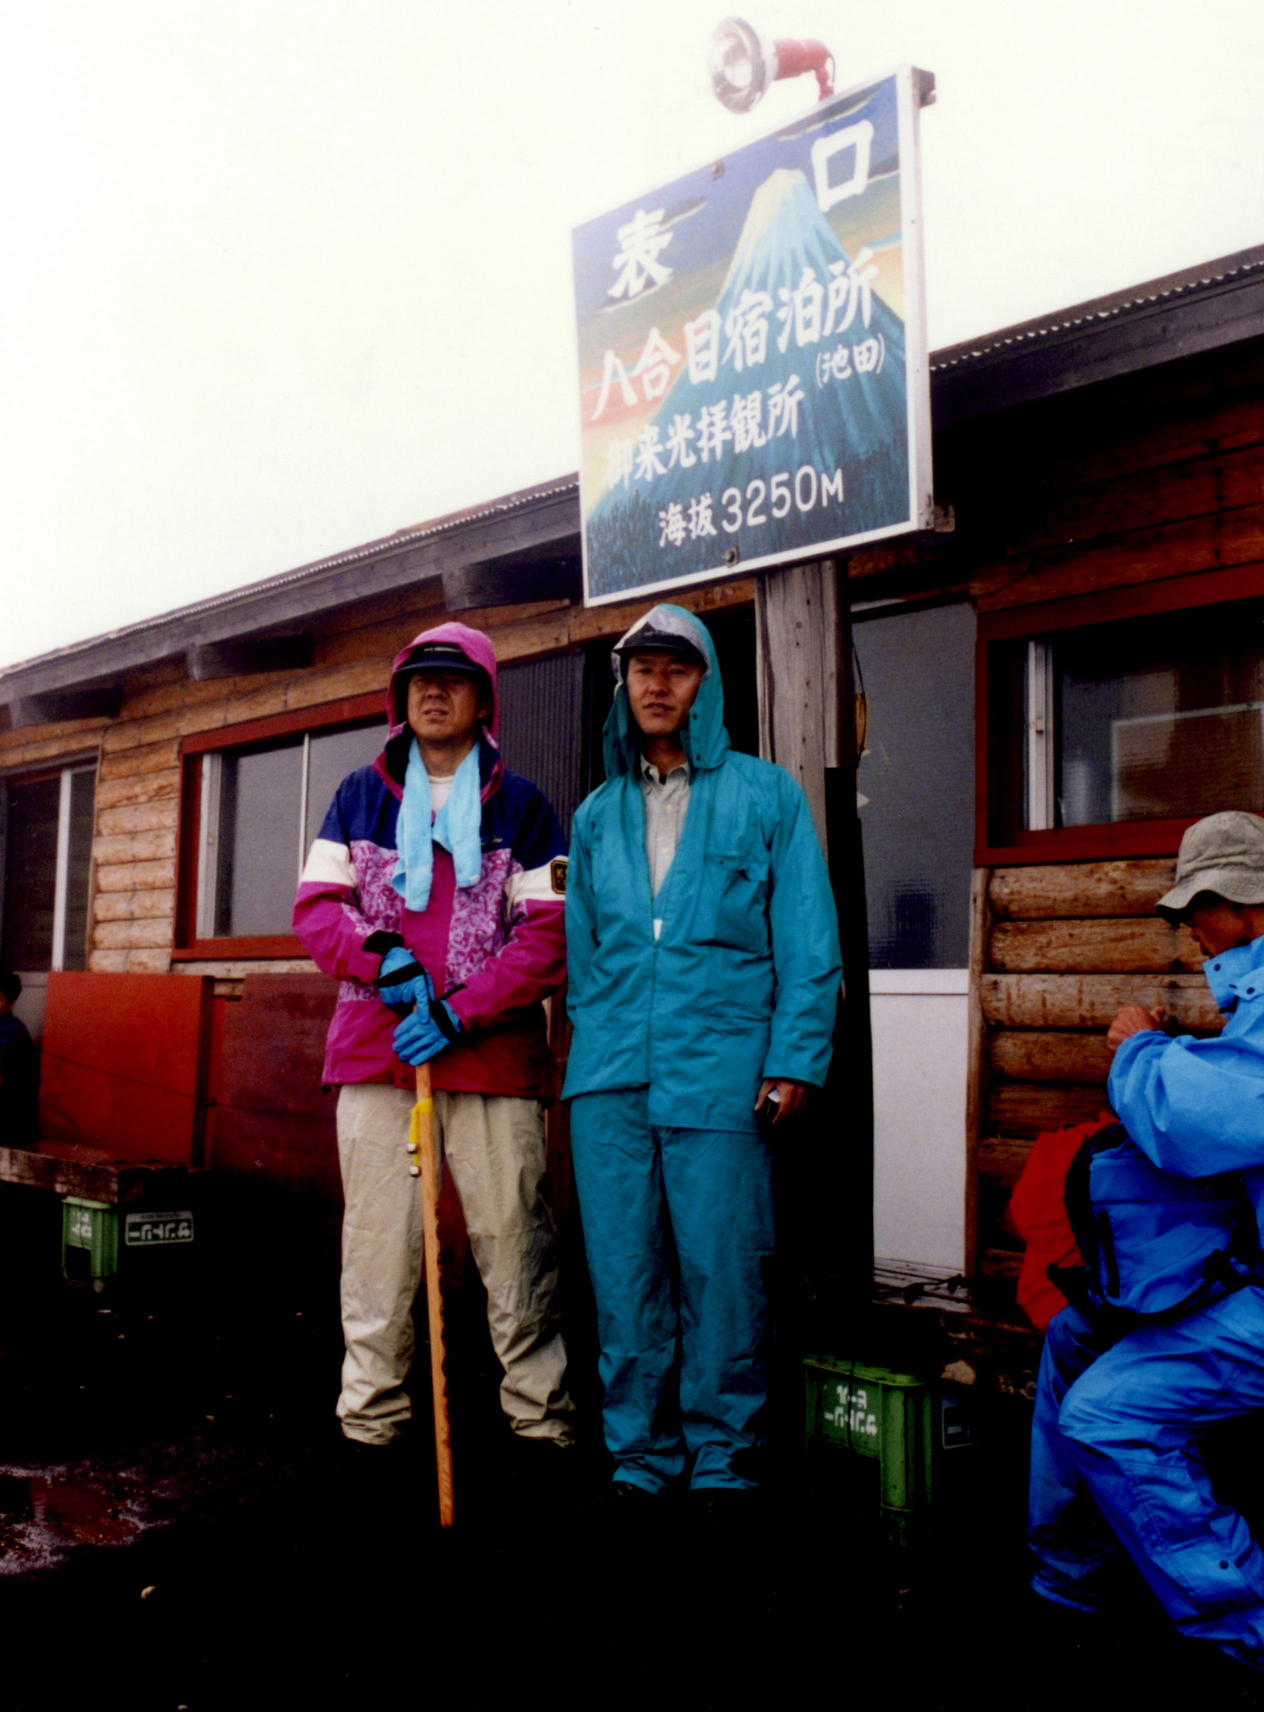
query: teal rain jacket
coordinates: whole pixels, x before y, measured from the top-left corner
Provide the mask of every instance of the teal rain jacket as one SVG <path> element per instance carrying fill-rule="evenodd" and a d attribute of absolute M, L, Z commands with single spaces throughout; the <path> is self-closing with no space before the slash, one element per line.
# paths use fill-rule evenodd
<path fill-rule="evenodd" d="M 731 750 L 723 721 L 723 693 L 713 645 L 707 630 L 685 609 L 659 605 L 643 620 L 686 635 L 709 663 L 682 740 L 691 766 L 691 797 L 678 850 L 656 900 L 651 894 L 639 744 L 616 654 L 616 693 L 604 732 L 607 781 L 582 803 L 574 823 L 566 905 L 570 1014 L 575 1028 L 563 1096 L 649 1086 L 649 1123 L 687 1128 L 751 1130 L 759 1084 L 766 1077 L 821 1085 L 828 1069 L 841 973 L 836 917 L 829 881 L 807 800 L 794 779 L 773 764 Z M 663 922 L 656 942 L 653 919 Z"/>

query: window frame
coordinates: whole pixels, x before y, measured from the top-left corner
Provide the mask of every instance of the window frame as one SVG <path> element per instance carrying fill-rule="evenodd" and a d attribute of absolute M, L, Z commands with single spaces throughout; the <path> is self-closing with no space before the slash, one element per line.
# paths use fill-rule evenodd
<path fill-rule="evenodd" d="M 87 904 L 82 968 L 87 969 L 92 937 L 95 858 L 96 797 L 100 768 L 99 752 L 87 751 L 38 766 L 0 774 L 0 790 L 58 780 L 58 787 L 52 937 L 48 970 L 21 969 L 21 975 L 36 975 L 63 971 L 67 968 L 66 953 L 67 905 L 70 875 L 70 822 L 74 776 L 91 773 L 93 782 L 92 833 L 88 851 Z M 7 813 L 0 813 L 0 908 L 3 904 L 8 856 Z"/>
<path fill-rule="evenodd" d="M 1068 630 L 1264 598 L 1264 563 L 1224 570 L 1172 577 L 1158 582 L 979 613 L 976 684 L 977 780 L 975 862 L 980 867 L 1171 855 L 1178 847 L 1182 834 L 1197 816 L 1116 822 L 1061 828 L 1051 826 L 1016 832 L 1006 841 L 993 841 L 990 834 L 992 798 L 995 777 L 992 660 L 994 646 L 1024 641 L 1035 647 Z M 1258 807 L 1264 813 L 1264 784 Z"/>
<path fill-rule="evenodd" d="M 181 742 L 181 771 L 177 855 L 177 883 L 173 962 L 294 959 L 307 957 L 306 949 L 294 934 L 262 936 L 214 937 L 198 936 L 204 885 L 203 871 L 206 758 L 297 734 L 316 735 L 363 721 L 379 721 L 385 742 L 386 726 L 382 691 L 373 691 L 187 736 Z"/>

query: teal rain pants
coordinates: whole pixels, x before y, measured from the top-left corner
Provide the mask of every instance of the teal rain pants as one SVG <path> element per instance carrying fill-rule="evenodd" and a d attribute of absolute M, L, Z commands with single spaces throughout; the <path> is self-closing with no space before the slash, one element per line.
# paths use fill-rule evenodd
<path fill-rule="evenodd" d="M 692 1489 L 744 1489 L 757 1484 L 758 1453 L 765 1447 L 769 1375 L 769 1286 L 774 1247 L 772 1154 L 763 1133 L 675 1128 L 649 1124 L 647 1089 L 578 1095 L 571 1106 L 572 1149 L 597 1314 L 606 1444 L 615 1462 L 615 1478 L 655 1493 L 687 1476 Z"/>

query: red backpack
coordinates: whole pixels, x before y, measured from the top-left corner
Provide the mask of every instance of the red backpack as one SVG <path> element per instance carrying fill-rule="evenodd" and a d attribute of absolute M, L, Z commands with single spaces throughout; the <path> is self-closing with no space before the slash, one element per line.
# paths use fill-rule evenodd
<path fill-rule="evenodd" d="M 1050 1320 L 1068 1304 L 1068 1297 L 1048 1276 L 1049 1266 L 1065 1269 L 1084 1265 L 1066 1205 L 1066 1179 L 1069 1168 L 1088 1138 L 1116 1121 L 1112 1113 L 1104 1110 L 1097 1119 L 1037 1136 L 1009 1203 L 1010 1218 L 1026 1245 L 1017 1288 L 1018 1303 L 1039 1331 L 1046 1328 Z"/>

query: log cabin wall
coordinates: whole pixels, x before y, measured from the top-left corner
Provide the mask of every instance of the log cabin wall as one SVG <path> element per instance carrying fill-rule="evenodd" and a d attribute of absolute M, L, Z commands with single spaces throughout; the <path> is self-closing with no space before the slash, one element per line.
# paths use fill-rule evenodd
<path fill-rule="evenodd" d="M 937 486 L 954 508 L 957 524 L 956 555 L 980 614 L 1058 600 L 1151 586 L 1166 579 L 1259 564 L 1264 557 L 1264 338 L 1194 357 L 959 426 L 937 441 Z"/>
<path fill-rule="evenodd" d="M 1201 974 L 1201 959 L 1187 931 L 1170 927 L 1153 914 L 1154 903 L 1171 884 L 1171 860 L 1143 860 L 995 868 L 987 876 L 984 923 L 984 967 L 978 998 L 984 1030 L 978 1161 L 980 1242 L 979 1269 L 985 1278 L 1015 1279 L 1022 1248 L 1008 1216 L 1008 1200 L 1037 1133 L 1097 1118 L 1107 1110 L 1105 1084 L 1110 1061 L 1104 1034 L 1119 1007 L 1130 1002 L 1161 1008 L 1183 1032 L 1213 1032 L 1221 1021 Z"/>
<path fill-rule="evenodd" d="M 956 508 L 960 535 L 952 548 L 980 615 L 1006 612 L 1039 634 L 1055 601 L 1099 602 L 1102 622 L 1145 611 L 1188 578 L 1191 606 L 1259 593 L 1264 569 L 1264 341 L 1257 340 L 1013 411 L 949 437 L 940 468 Z M 979 1027 L 976 1065 L 976 1271 L 997 1283 L 1016 1278 L 1021 1246 L 1007 1215 L 1008 1198 L 1037 1133 L 1095 1117 L 1105 1109 L 1106 1028 L 1122 1003 L 1161 1004 L 1182 1029 L 1212 1032 L 1221 1022 L 1199 972 L 1202 963 L 1190 936 L 1153 916 L 1154 903 L 1170 883 L 1179 827 L 1146 844 L 1143 826 L 1136 834 L 1140 857 L 1091 859 L 1092 828 L 1076 834 L 1075 862 L 1034 847 L 1030 863 L 988 847 L 984 802 L 979 839 L 981 909 L 976 920 Z M 1264 779 L 1256 802 L 1225 805 L 1264 809 Z"/>

